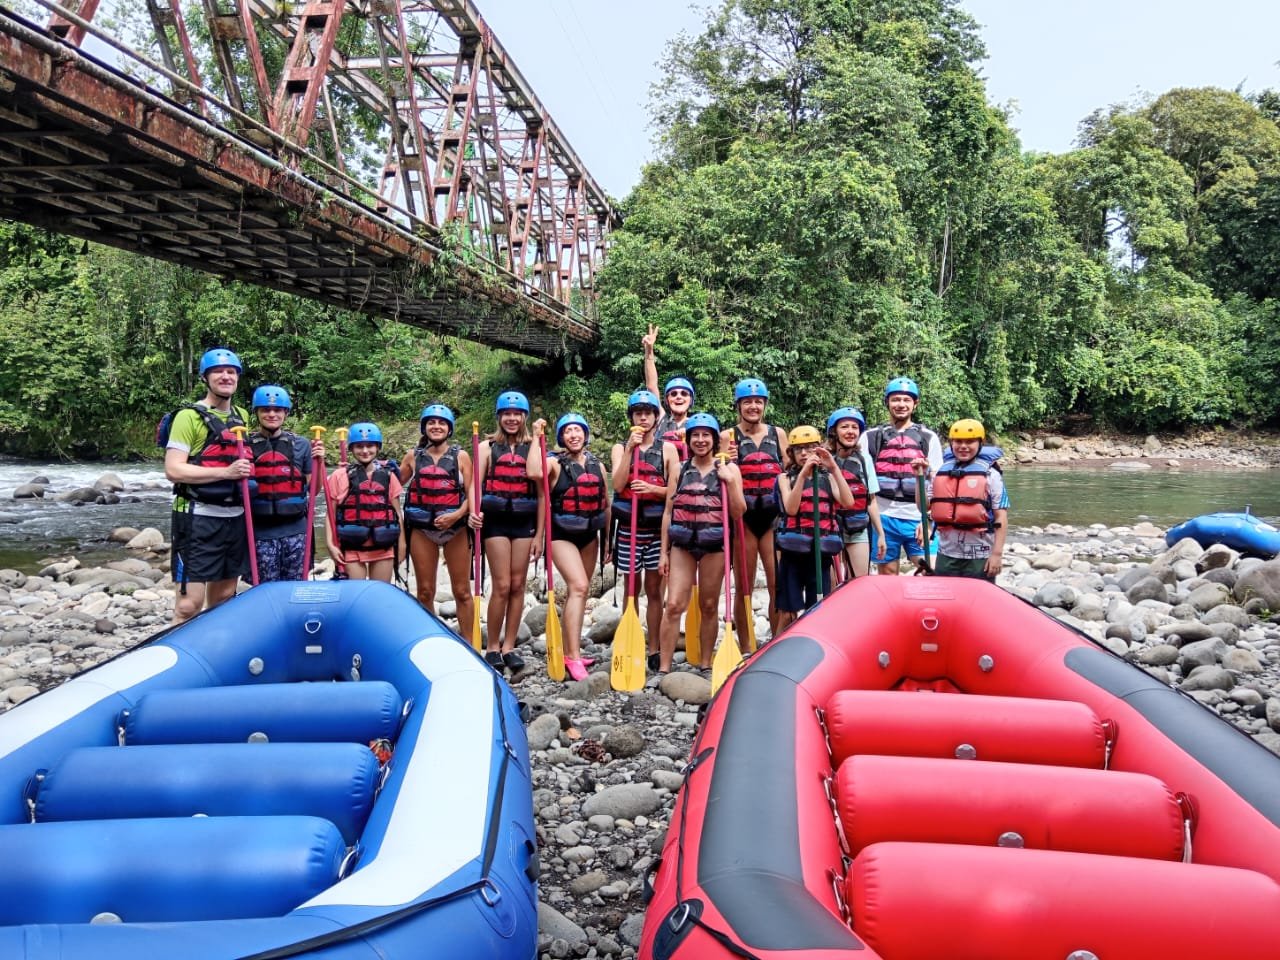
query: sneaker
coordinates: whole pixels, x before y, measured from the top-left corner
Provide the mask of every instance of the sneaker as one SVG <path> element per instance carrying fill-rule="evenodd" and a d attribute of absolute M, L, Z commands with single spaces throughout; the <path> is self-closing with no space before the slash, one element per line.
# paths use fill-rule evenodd
<path fill-rule="evenodd" d="M 656 672 L 659 668 L 660 664 L 660 654 L 655 652 L 648 654 L 647 661 L 647 668 L 650 673 Z"/>
<path fill-rule="evenodd" d="M 574 680 L 579 681 L 586 679 L 588 677 L 588 673 L 584 665 L 584 661 L 580 659 L 576 659 L 566 658 L 564 662 L 566 670 Z"/>
<path fill-rule="evenodd" d="M 504 661 L 501 653 L 495 651 L 485 652 L 484 658 L 487 664 L 501 674 L 504 668 Z"/>
<path fill-rule="evenodd" d="M 513 650 L 500 656 L 507 669 L 513 674 L 522 670 L 525 666 L 525 662 L 521 656 Z"/>

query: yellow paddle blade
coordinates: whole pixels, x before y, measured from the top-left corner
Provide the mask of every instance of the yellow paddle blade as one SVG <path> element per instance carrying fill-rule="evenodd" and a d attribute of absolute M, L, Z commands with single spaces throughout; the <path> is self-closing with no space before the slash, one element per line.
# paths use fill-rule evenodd
<path fill-rule="evenodd" d="M 552 680 L 559 682 L 564 680 L 565 674 L 564 653 L 562 632 L 557 610 L 555 592 L 550 590 L 547 595 L 548 609 L 546 629 L 547 664 L 548 674 Z"/>
<path fill-rule="evenodd" d="M 473 605 L 474 613 L 472 625 L 471 640 L 471 644 L 477 653 L 482 652 L 483 647 L 483 643 L 481 631 L 481 620 L 482 598 L 478 593 L 473 599 Z"/>
<path fill-rule="evenodd" d="M 701 616 L 700 611 L 698 585 L 694 583 L 685 619 L 685 646 L 687 663 L 696 666 L 701 662 L 700 636 Z"/>
<path fill-rule="evenodd" d="M 643 632 L 634 598 L 630 596 L 612 643 L 611 674 L 611 685 L 614 690 L 629 692 L 641 690 L 644 686 L 646 676 L 645 647 Z"/>
<path fill-rule="evenodd" d="M 712 666 L 711 689 L 713 696 L 729 676 L 744 659 L 734 636 L 732 622 L 725 622 L 725 635 L 717 647 Z"/>
<path fill-rule="evenodd" d="M 748 651 L 754 653 L 757 649 L 757 641 L 754 623 L 754 615 L 750 594 L 743 594 L 744 618 L 748 643 Z"/>

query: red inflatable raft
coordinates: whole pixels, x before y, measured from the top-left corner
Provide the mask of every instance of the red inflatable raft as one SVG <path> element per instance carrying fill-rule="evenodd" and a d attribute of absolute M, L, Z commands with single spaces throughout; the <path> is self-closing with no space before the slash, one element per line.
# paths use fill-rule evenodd
<path fill-rule="evenodd" d="M 943 578 L 865 577 L 845 585 L 748 661 L 713 700 L 692 751 L 646 914 L 640 957 L 650 960 L 799 960 L 1144 960 L 1151 957 L 1226 960 L 1280 953 L 1280 759 L 1208 710 L 1017 598 L 985 582 Z"/>

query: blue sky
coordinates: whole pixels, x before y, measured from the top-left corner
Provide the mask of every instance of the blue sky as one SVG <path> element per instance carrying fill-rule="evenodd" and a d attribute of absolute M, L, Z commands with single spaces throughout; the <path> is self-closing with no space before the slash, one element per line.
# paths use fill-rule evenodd
<path fill-rule="evenodd" d="M 1246 92 L 1280 85 L 1280 0 L 1217 0 L 1213 3 L 1162 0 L 963 0 L 962 4 L 980 24 L 990 57 L 981 66 L 992 102 L 1010 105 L 1024 148 L 1056 152 L 1070 148 L 1080 120 L 1099 107 L 1180 86 L 1242 87 Z M 658 65 L 668 40 L 680 32 L 698 33 L 706 4 L 693 5 L 687 0 L 648 0 L 637 4 L 608 0 L 475 0 L 479 9 L 599 183 L 621 199 L 638 180 L 642 164 L 653 154 L 647 105 L 649 87 L 660 79 Z"/>

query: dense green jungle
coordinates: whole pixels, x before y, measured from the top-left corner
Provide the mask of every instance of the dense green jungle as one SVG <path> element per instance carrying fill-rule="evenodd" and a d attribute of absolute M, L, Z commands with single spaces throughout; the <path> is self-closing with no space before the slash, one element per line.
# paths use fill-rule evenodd
<path fill-rule="evenodd" d="M 1076 148 L 1059 156 L 1023 152 L 1004 109 L 989 102 L 981 74 L 983 40 L 973 20 L 953 0 L 724 0 L 700 34 L 672 41 L 651 104 L 660 150 L 628 198 L 598 287 L 599 353 L 538 363 L 380 318 L 370 318 L 18 225 L 0 222 L 0 447 L 15 454 L 78 457 L 150 454 L 158 415 L 199 393 L 193 366 L 205 347 L 229 344 L 246 361 L 245 394 L 257 383 L 279 382 L 293 391 L 297 423 L 412 422 L 424 403 L 440 400 L 490 425 L 492 396 L 510 386 L 525 388 L 548 413 L 582 409 L 603 438 L 620 433 L 627 391 L 642 383 L 640 335 L 657 323 L 659 375 L 688 374 L 699 387 L 699 405 L 725 417 L 733 380 L 751 374 L 770 383 L 778 423 L 814 420 L 850 401 L 877 411 L 885 378 L 907 373 L 921 382 L 925 422 L 976 415 L 998 430 L 1078 422 L 1101 429 L 1168 430 L 1187 425 L 1267 425 L 1280 418 L 1280 90 L 1179 89 L 1100 109 L 1081 120 Z"/>

